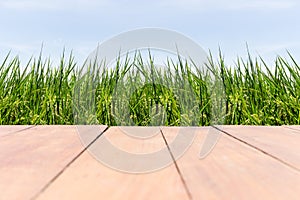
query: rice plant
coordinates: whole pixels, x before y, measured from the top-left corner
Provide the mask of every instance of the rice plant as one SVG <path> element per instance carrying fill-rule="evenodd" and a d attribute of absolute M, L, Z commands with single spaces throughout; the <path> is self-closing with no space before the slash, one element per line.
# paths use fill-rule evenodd
<path fill-rule="evenodd" d="M 72 105 L 72 90 L 75 79 L 75 74 L 74 70 L 75 64 L 71 55 L 67 61 L 66 60 L 63 54 L 59 67 L 53 69 L 50 65 L 50 59 L 42 61 L 41 55 L 38 59 L 31 59 L 26 65 L 24 70 L 21 70 L 21 65 L 18 56 L 9 61 L 9 54 L 4 60 L 0 68 L 0 124 L 73 124 Z"/>
<path fill-rule="evenodd" d="M 194 125 L 205 126 L 216 123 L 216 120 L 224 124 L 267 125 L 300 124 L 300 67 L 290 53 L 288 59 L 278 56 L 272 67 L 267 65 L 261 57 L 253 58 L 249 55 L 246 60 L 237 57 L 236 66 L 228 66 L 221 54 L 216 59 L 210 54 L 206 64 L 207 70 L 191 70 L 192 66 L 187 62 L 180 60 L 176 63 L 169 59 L 164 70 L 158 69 L 153 65 L 150 55 L 150 63 L 145 63 L 138 53 L 134 59 L 117 60 L 115 69 L 100 68 L 96 64 L 90 63 L 88 76 L 84 77 L 72 54 L 66 57 L 63 53 L 59 66 L 52 66 L 50 59 L 43 59 L 41 55 L 37 59 L 32 58 L 25 64 L 21 63 L 19 58 L 8 54 L 1 63 L 0 68 L 0 124 L 76 124 L 95 123 L 111 125 L 132 125 L 145 126 L 160 124 L 171 126 L 186 125 Z M 212 81 L 217 81 L 224 89 L 224 102 L 218 102 L 220 98 L 214 97 L 212 91 L 217 90 L 218 85 L 212 90 Z M 80 96 L 89 94 L 90 101 L 81 101 Z M 213 119 L 214 112 L 219 113 L 221 119 Z M 221 105 L 220 110 L 213 108 L 215 104 Z M 211 74 L 215 75 L 215 80 L 211 80 Z M 73 93 L 77 89 L 83 93 Z M 180 93 L 176 89 L 180 85 Z M 191 99 L 191 94 L 196 97 Z M 85 93 L 90 90 L 93 93 Z M 83 115 L 85 120 L 81 120 Z"/>

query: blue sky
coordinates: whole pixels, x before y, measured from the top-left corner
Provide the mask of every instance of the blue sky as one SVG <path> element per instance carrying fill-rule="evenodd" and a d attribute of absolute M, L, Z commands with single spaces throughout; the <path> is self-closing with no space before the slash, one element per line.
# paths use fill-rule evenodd
<path fill-rule="evenodd" d="M 300 3 L 296 0 L 233 0 L 229 1 L 213 0 L 154 0 L 148 1 L 136 0 L 28 0 L 0 0 L 0 60 L 11 50 L 13 55 L 19 55 L 22 61 L 26 62 L 31 56 L 38 56 L 43 43 L 43 56 L 50 57 L 55 61 L 59 59 L 64 47 L 68 53 L 72 50 L 79 64 L 96 48 L 98 44 L 111 37 L 122 32 L 143 27 L 159 27 L 177 31 L 193 39 L 207 51 L 211 50 L 216 57 L 220 47 L 228 63 L 232 63 L 236 56 L 246 56 L 246 43 L 248 44 L 251 52 L 254 56 L 259 54 L 270 63 L 279 54 L 287 57 L 286 50 L 290 51 L 299 62 L 300 60 L 300 13 Z"/>

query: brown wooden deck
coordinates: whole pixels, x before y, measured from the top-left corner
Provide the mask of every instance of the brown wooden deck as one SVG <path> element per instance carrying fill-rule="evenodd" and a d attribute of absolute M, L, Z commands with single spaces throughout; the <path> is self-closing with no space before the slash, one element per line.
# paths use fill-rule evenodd
<path fill-rule="evenodd" d="M 118 127 L 98 126 L 99 132 L 91 136 L 85 142 L 89 144 L 88 148 L 82 145 L 76 126 L 0 126 L 0 199 L 6 200 L 17 199 L 71 199 L 200 199 L 300 199 L 300 126 L 263 127 L 255 126 L 222 126 L 218 131 L 222 134 L 212 152 L 205 159 L 199 159 L 200 148 L 208 131 L 208 127 L 197 127 L 196 137 L 191 146 L 182 157 L 167 167 L 151 173 L 133 174 L 116 171 L 100 163 L 90 154 L 89 149 L 95 147 L 100 137 L 106 137 L 121 149 L 132 152 L 146 152 L 158 150 L 167 146 L 171 157 L 174 150 L 170 144 L 177 133 L 177 128 L 163 128 L 161 133 L 147 140 L 139 140 L 123 135 Z"/>

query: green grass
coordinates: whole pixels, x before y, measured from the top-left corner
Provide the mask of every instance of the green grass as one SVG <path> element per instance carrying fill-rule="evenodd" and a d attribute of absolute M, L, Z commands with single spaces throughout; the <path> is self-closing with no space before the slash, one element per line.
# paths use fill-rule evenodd
<path fill-rule="evenodd" d="M 145 63 L 138 53 L 134 59 L 126 58 L 124 62 L 118 59 L 115 70 L 105 69 L 91 63 L 86 74 L 78 68 L 73 56 L 62 56 L 59 66 L 52 66 L 49 59 L 43 60 L 41 55 L 39 58 L 30 60 L 27 64 L 21 64 L 18 57 L 7 56 L 0 65 L 0 124 L 86 124 L 95 123 L 111 125 L 137 125 L 141 126 L 150 125 L 198 125 L 203 126 L 220 123 L 225 124 L 265 125 L 300 124 L 300 67 L 290 54 L 287 60 L 279 56 L 274 62 L 274 66 L 268 66 L 262 58 L 249 58 L 245 60 L 238 58 L 235 66 L 227 66 L 221 54 L 217 59 L 210 55 L 206 70 L 192 70 L 193 66 L 181 60 L 177 62 L 169 61 L 164 70 L 155 68 L 151 55 L 149 63 Z"/>

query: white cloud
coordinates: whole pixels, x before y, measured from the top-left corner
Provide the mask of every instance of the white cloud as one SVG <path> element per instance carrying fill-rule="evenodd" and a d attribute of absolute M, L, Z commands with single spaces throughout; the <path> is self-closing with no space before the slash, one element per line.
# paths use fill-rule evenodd
<path fill-rule="evenodd" d="M 100 7 L 113 9 L 119 7 L 127 7 L 124 9 L 136 8 L 136 6 L 141 6 L 145 8 L 152 7 L 169 9 L 170 10 L 174 9 L 179 10 L 191 10 L 195 11 L 210 10 L 264 10 L 270 10 L 288 9 L 299 5 L 298 0 L 232 0 L 228 1 L 222 0 L 154 0 L 150 1 L 132 0 L 130 1 L 124 0 L 60 0 L 0 0 L 0 8 L 20 10 L 37 10 L 41 11 L 46 10 L 74 10 L 95 9 Z"/>
<path fill-rule="evenodd" d="M 237 9 L 237 10 L 240 9 L 259 10 L 279 10 L 292 8 L 298 4 L 298 1 L 294 1 L 292 0 L 288 1 L 280 0 L 263 0 L 247 1 L 241 0 L 236 3 L 237 4 L 232 4 L 228 5 L 228 8 Z"/>
<path fill-rule="evenodd" d="M 24 1 L 18 0 L 2 0 L 0 3 L 0 7 L 3 8 L 7 9 L 24 10 L 30 10 L 35 9 L 40 10 L 40 9 L 44 10 L 47 9 L 52 9 L 56 6 L 57 2 L 53 1 L 53 3 L 50 2 L 52 1 L 47 1 L 29 0 L 22 0 Z"/>
<path fill-rule="evenodd" d="M 259 45 L 254 49 L 256 49 L 258 53 L 262 54 L 266 54 L 283 52 L 288 51 L 292 49 L 298 48 L 300 47 L 300 43 L 298 42 L 287 42 L 285 43 L 271 44 Z"/>
<path fill-rule="evenodd" d="M 48 10 L 71 10 L 90 9 L 95 7 L 104 6 L 108 6 L 112 5 L 112 2 L 108 0 L 1 0 L 0 3 L 0 8 L 18 10 L 28 10 L 26 11 L 35 10 L 41 11 Z"/>
<path fill-rule="evenodd" d="M 173 8 L 187 9 L 192 10 L 205 10 L 209 9 L 209 10 L 213 9 L 222 10 L 269 10 L 288 9 L 293 7 L 299 4 L 297 0 L 233 0 L 229 1 L 221 0 L 162 0 L 160 4 L 163 6 Z"/>

